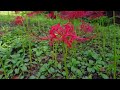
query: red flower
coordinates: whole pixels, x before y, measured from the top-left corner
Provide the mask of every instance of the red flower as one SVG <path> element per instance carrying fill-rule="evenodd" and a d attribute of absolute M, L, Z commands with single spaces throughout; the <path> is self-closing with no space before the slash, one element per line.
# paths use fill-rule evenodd
<path fill-rule="evenodd" d="M 93 31 L 93 27 L 91 26 L 90 25 L 90 24 L 83 21 L 82 20 L 82 24 L 80 26 L 80 30 L 81 30 L 86 33 L 91 33 Z"/>
<path fill-rule="evenodd" d="M 104 16 L 104 11 L 94 11 L 89 17 L 90 19 L 94 19 L 99 18 L 103 16 Z"/>
<path fill-rule="evenodd" d="M 77 36 L 75 32 L 74 31 L 74 26 L 70 23 L 68 23 L 62 26 L 59 24 L 52 26 L 50 32 L 49 31 L 50 37 L 50 45 L 54 45 L 52 44 L 56 41 L 64 42 L 69 48 L 71 47 L 74 40 L 76 40 Z"/>
<path fill-rule="evenodd" d="M 74 30 L 74 26 L 70 23 L 68 23 L 64 25 L 64 34 L 62 35 L 62 39 L 65 44 L 68 44 L 66 45 L 70 48 L 72 45 L 73 41 L 75 41 L 78 36 L 77 35 Z"/>
<path fill-rule="evenodd" d="M 44 11 L 34 11 L 29 13 L 28 12 L 27 16 L 30 17 L 34 16 L 43 12 Z"/>
<path fill-rule="evenodd" d="M 55 24 L 57 25 L 52 26 L 49 32 L 50 38 L 50 45 L 54 45 L 52 44 L 56 41 L 61 41 L 62 40 L 63 30 L 62 26 L 59 24 Z"/>
<path fill-rule="evenodd" d="M 92 38 L 82 38 L 78 36 L 77 35 L 75 31 L 74 30 L 74 26 L 70 23 L 68 23 L 62 26 L 59 24 L 57 24 L 51 27 L 51 29 L 49 31 L 49 35 L 45 37 L 41 37 L 38 39 L 43 40 L 50 40 L 50 42 L 49 42 L 51 46 L 52 46 L 54 42 L 64 42 L 70 49 L 72 46 L 72 44 L 75 40 L 79 42 L 82 42 L 90 40 Z"/>
<path fill-rule="evenodd" d="M 49 18 L 56 19 L 56 16 L 53 11 L 51 12 L 46 16 Z"/>
<path fill-rule="evenodd" d="M 18 16 L 14 19 L 16 20 L 14 21 L 16 25 L 23 25 L 23 21 L 25 20 L 22 16 Z"/>
<path fill-rule="evenodd" d="M 98 18 L 102 16 L 104 16 L 104 11 L 61 11 L 59 16 L 63 19 L 73 19 L 78 18 L 89 17 L 91 19 Z"/>
<path fill-rule="evenodd" d="M 61 11 L 60 13 L 60 17 L 64 19 L 72 19 L 85 17 L 87 13 L 85 12 L 87 11 Z"/>

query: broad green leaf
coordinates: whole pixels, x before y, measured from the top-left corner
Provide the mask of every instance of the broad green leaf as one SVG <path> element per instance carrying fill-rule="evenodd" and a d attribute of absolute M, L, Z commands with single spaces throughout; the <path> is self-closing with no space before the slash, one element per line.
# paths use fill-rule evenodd
<path fill-rule="evenodd" d="M 19 69 L 15 69 L 15 74 L 18 74 L 19 73 Z"/>
<path fill-rule="evenodd" d="M 41 78 L 39 79 L 45 79 L 47 78 L 43 75 L 39 77 Z"/>
<path fill-rule="evenodd" d="M 55 71 L 55 69 L 51 67 L 52 68 L 49 68 L 48 72 L 50 73 L 54 73 Z"/>
<path fill-rule="evenodd" d="M 62 72 L 63 76 L 66 76 L 66 72 L 64 71 Z"/>
<path fill-rule="evenodd" d="M 10 70 L 7 72 L 8 76 L 13 73 L 13 70 Z"/>
<path fill-rule="evenodd" d="M 33 76 L 30 76 L 29 79 L 35 79 L 37 77 Z"/>
<path fill-rule="evenodd" d="M 88 72 L 92 72 L 92 68 L 89 68 L 88 66 L 87 70 Z"/>
<path fill-rule="evenodd" d="M 93 64 L 94 62 L 95 61 L 89 60 L 89 64 Z"/>
<path fill-rule="evenodd" d="M 25 76 L 20 76 L 20 79 L 23 79 L 24 77 Z"/>
<path fill-rule="evenodd" d="M 76 68 L 72 66 L 71 69 L 72 72 L 75 72 L 76 70 Z"/>
<path fill-rule="evenodd" d="M 101 74 L 101 76 L 105 79 L 109 79 L 109 77 L 105 74 Z"/>
<path fill-rule="evenodd" d="M 83 75 L 81 71 L 78 69 L 77 70 L 78 77 L 79 75 L 81 77 Z"/>
<path fill-rule="evenodd" d="M 27 71 L 27 68 L 24 64 L 21 68 L 22 71 Z"/>
<path fill-rule="evenodd" d="M 62 68 L 61 64 L 58 64 L 58 68 L 61 69 Z"/>

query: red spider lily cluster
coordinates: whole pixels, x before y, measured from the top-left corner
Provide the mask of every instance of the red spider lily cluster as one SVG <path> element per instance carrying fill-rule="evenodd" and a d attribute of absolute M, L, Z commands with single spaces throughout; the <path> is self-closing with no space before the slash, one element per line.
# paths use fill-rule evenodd
<path fill-rule="evenodd" d="M 82 20 L 82 24 L 80 26 L 80 30 L 86 33 L 91 33 L 93 30 L 93 28 L 90 24 L 83 21 Z"/>
<path fill-rule="evenodd" d="M 70 49 L 72 46 L 72 44 L 75 40 L 79 42 L 84 42 L 89 40 L 92 38 L 84 38 L 77 36 L 76 31 L 75 33 L 74 26 L 70 23 L 68 23 L 63 25 L 57 24 L 51 27 L 50 32 L 49 30 L 49 35 L 46 37 L 39 37 L 40 40 L 47 40 L 51 41 L 49 42 L 51 46 L 55 43 L 53 42 L 61 42 L 65 43 Z"/>
<path fill-rule="evenodd" d="M 43 13 L 43 11 L 34 11 L 26 14 L 28 15 L 26 16 L 30 17 Z"/>
<path fill-rule="evenodd" d="M 25 19 L 25 18 L 21 16 L 17 16 L 14 21 L 15 24 L 18 25 L 23 25 L 23 23 Z M 44 11 L 35 11 L 27 13 L 27 16 L 30 17 L 34 16 L 43 12 Z M 16 15 L 17 14 L 21 11 L 15 11 Z"/>
<path fill-rule="evenodd" d="M 78 18 L 89 17 L 91 19 L 98 18 L 102 16 L 104 16 L 104 11 L 61 11 L 60 13 L 60 17 L 63 19 L 73 19 Z"/>
<path fill-rule="evenodd" d="M 79 18 L 87 17 L 91 19 L 100 18 L 98 17 L 104 16 L 104 11 L 60 11 L 60 12 L 59 16 L 63 19 L 70 19 L 68 20 L 72 19 Z M 33 11 L 28 13 L 27 12 L 27 16 L 31 17 L 41 13 L 46 11 Z M 56 14 L 55 16 L 54 11 L 51 11 L 50 13 L 46 15 L 48 18 L 56 19 Z M 15 11 L 16 14 L 20 12 L 21 11 Z"/>
<path fill-rule="evenodd" d="M 91 19 L 95 19 L 101 17 L 105 15 L 105 12 L 103 11 L 91 11 L 91 14 L 90 12 L 89 14 L 90 10 L 89 12 L 88 10 L 90 20 Z"/>
<path fill-rule="evenodd" d="M 64 19 L 70 19 L 81 18 L 86 16 L 86 11 L 61 11 L 60 13 L 60 17 Z"/>
<path fill-rule="evenodd" d="M 25 19 L 21 16 L 17 16 L 14 21 L 15 24 L 18 25 L 23 25 L 23 23 Z"/>

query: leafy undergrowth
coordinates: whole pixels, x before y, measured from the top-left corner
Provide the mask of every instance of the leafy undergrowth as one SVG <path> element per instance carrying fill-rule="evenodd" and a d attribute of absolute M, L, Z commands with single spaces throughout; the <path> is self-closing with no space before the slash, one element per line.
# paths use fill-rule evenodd
<path fill-rule="evenodd" d="M 54 54 L 52 50 L 52 47 L 49 46 L 49 42 L 47 41 L 40 41 L 38 42 L 33 40 L 32 34 L 34 33 L 40 36 L 46 36 L 51 26 L 60 22 L 62 24 L 66 23 L 68 21 L 61 21 L 59 18 L 54 20 L 45 18 L 43 15 L 40 15 L 30 19 L 27 27 L 14 25 L 11 21 L 12 19 L 10 18 L 5 20 L 4 17 L 5 19 L 5 16 L 0 18 L 0 20 L 4 20 L 0 22 L 0 58 L 0 79 L 65 79 L 66 73 L 64 69 L 63 53 L 62 52 L 60 47 L 56 49 L 60 52 L 58 53 L 57 54 L 57 64 L 55 64 L 56 62 L 52 57 Z M 76 52 L 74 55 L 72 50 L 69 50 L 67 58 L 67 66 L 69 74 L 68 77 L 70 79 L 113 79 L 114 67 L 114 47 L 113 49 L 114 44 L 113 40 L 115 31 L 117 43 L 116 41 L 117 62 L 117 69 L 116 76 L 118 80 L 120 77 L 120 60 L 119 62 L 120 56 L 120 27 L 114 25 L 102 26 L 97 23 L 92 23 L 95 27 L 96 38 L 86 42 L 82 43 L 77 43 L 76 47 Z M 76 26 L 79 25 L 79 20 L 75 20 L 74 23 Z"/>

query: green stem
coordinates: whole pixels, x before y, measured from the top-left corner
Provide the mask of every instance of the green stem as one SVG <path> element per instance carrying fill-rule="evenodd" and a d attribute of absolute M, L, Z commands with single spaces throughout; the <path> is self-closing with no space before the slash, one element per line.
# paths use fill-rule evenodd
<path fill-rule="evenodd" d="M 66 79 L 68 79 L 68 72 L 69 74 L 66 61 L 67 57 L 67 50 L 68 52 L 66 44 L 64 44 L 63 53 L 64 51 L 64 62 L 66 75 Z M 65 52 L 64 50 L 65 47 Z"/>
<path fill-rule="evenodd" d="M 117 65 L 116 52 L 116 28 L 114 31 L 114 79 L 116 79 L 116 73 Z M 115 11 L 113 11 L 113 23 L 115 26 Z"/>
<path fill-rule="evenodd" d="M 105 50 L 106 40 L 105 33 L 106 35 L 106 30 L 103 30 L 103 60 L 105 60 Z"/>
<path fill-rule="evenodd" d="M 76 46 L 77 42 L 75 41 L 73 44 L 73 50 L 72 48 L 73 53 L 73 57 L 76 57 L 76 53 L 77 49 Z"/>
<path fill-rule="evenodd" d="M 29 41 L 29 56 L 30 62 L 32 65 L 32 52 L 31 45 L 31 41 Z"/>
<path fill-rule="evenodd" d="M 23 56 L 25 56 L 25 44 L 26 43 L 22 42 L 22 46 L 23 52 Z"/>
<path fill-rule="evenodd" d="M 102 52 L 103 60 L 105 60 L 105 43 L 106 45 L 105 40 L 105 30 L 102 28 L 102 35 L 103 39 L 102 40 L 102 46 L 103 44 L 102 48 L 103 46 Z M 104 22 L 102 17 L 102 20 L 100 22 L 101 26 L 100 24 L 101 28 L 103 25 L 103 21 Z"/>
<path fill-rule="evenodd" d="M 57 51 L 58 43 L 57 43 L 53 46 L 55 46 L 55 60 L 56 66 L 58 62 L 57 59 Z"/>
<path fill-rule="evenodd" d="M 0 62 L 2 66 L 4 73 L 6 79 L 8 79 L 5 68 L 1 58 L 0 57 Z"/>
<path fill-rule="evenodd" d="M 54 42 L 53 45 L 52 50 L 53 48 L 52 57 L 53 61 L 55 59 L 54 50 L 55 52 L 54 46 Z"/>

